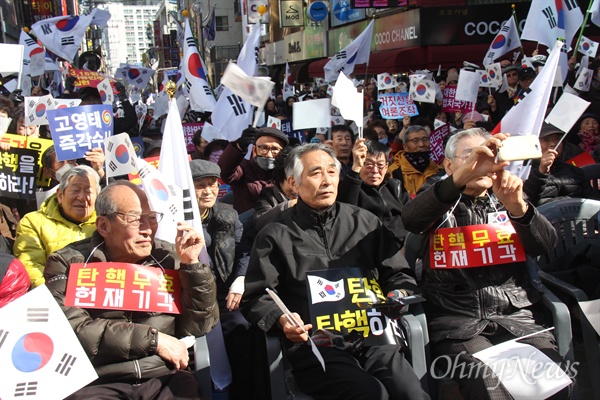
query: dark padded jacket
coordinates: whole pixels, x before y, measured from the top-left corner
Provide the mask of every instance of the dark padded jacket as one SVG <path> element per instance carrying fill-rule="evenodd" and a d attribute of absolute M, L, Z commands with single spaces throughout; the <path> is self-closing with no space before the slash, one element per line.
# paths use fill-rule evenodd
<path fill-rule="evenodd" d="M 326 210 L 319 212 L 311 208 L 299 199 L 295 206 L 281 213 L 278 219 L 262 229 L 255 240 L 245 281 L 246 289 L 243 297 L 242 312 L 248 320 L 266 332 L 275 327 L 282 313 L 264 289 L 273 288 L 292 312 L 297 312 L 304 321 L 311 321 L 309 316 L 306 272 L 334 268 L 361 267 L 365 277 L 374 277 L 378 282 L 385 294 L 394 289 L 406 289 L 409 293 L 417 290 L 411 271 L 392 234 L 372 213 L 352 205 L 337 202 Z"/>
<path fill-rule="evenodd" d="M 408 194 L 404 189 L 401 181 L 397 179 L 391 178 L 386 179 L 382 184 L 377 187 L 366 185 L 361 179 L 358 173 L 350 171 L 344 180 L 340 181 L 337 200 L 346 203 L 358 206 L 367 210 L 375 214 L 386 227 L 392 232 L 402 247 L 407 233 L 402 223 L 401 216 L 404 204 L 409 200 Z"/>
<path fill-rule="evenodd" d="M 481 333 L 492 320 L 517 337 L 541 330 L 539 315 L 530 307 L 541 299 L 541 295 L 531 284 L 525 262 L 490 266 L 443 270 L 430 268 L 430 232 L 438 227 L 443 228 L 481 224 L 487 224 L 487 215 L 497 209 L 501 212 L 504 208 L 493 195 L 476 198 L 460 194 L 450 176 L 420 194 L 406 205 L 402 217 L 406 230 L 417 234 L 425 233 L 421 250 L 423 265 L 423 279 L 421 288 L 427 300 L 424 304 L 428 319 L 430 339 L 434 343 L 446 339 L 470 339 Z M 526 253 L 532 257 L 546 253 L 557 245 L 557 235 L 551 224 L 530 204 L 527 213 L 520 219 L 510 218 Z M 456 202 L 454 210 L 447 216 Z"/>
<path fill-rule="evenodd" d="M 116 310 L 88 309 L 64 305 L 67 283 L 71 263 L 98 262 L 114 261 L 108 258 L 102 237 L 96 232 L 92 237 L 72 244 L 54 253 L 48 257 L 44 274 L 46 285 L 64 312 L 100 378 L 95 383 L 117 382 L 137 383 L 168 374 L 174 367 L 156 354 L 158 337 L 158 331 L 179 338 L 191 335 L 196 337 L 204 335 L 216 325 L 219 315 L 217 303 L 215 282 L 209 266 L 200 263 L 188 264 L 180 264 L 174 245 L 155 239 L 152 256 L 138 262 L 143 265 L 156 265 L 155 258 L 164 269 L 178 269 L 181 286 L 181 296 L 182 310 L 180 315 L 151 312 L 137 312 Z"/>
<path fill-rule="evenodd" d="M 589 181 L 586 177 L 584 172 L 578 167 L 556 160 L 551 167 L 549 175 L 545 175 L 539 172 L 539 161 L 533 161 L 530 174 L 528 178 L 524 183 L 523 191 L 527 194 L 529 200 L 536 206 L 567 197 L 578 198 L 586 198 L 600 200 L 600 193 L 592 188 Z"/>

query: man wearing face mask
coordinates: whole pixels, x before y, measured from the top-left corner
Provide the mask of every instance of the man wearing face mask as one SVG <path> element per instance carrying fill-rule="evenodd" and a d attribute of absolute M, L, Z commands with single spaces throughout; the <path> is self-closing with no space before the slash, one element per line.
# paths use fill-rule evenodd
<path fill-rule="evenodd" d="M 402 181 L 404 187 L 408 193 L 410 198 L 414 198 L 419 189 L 429 177 L 434 175 L 439 172 L 439 167 L 430 158 L 430 144 L 429 135 L 423 126 L 417 125 L 413 125 L 408 128 L 403 138 L 404 151 L 399 152 L 395 155 L 392 163 L 388 169 L 388 172 L 392 173 L 393 177 Z"/>
<path fill-rule="evenodd" d="M 273 185 L 271 172 L 275 165 L 275 158 L 279 153 L 289 142 L 287 136 L 279 129 L 268 127 L 258 129 L 250 127 L 244 130 L 240 138 L 230 143 L 225 149 L 218 162 L 221 169 L 221 176 L 225 183 L 229 184 L 234 194 L 234 207 L 240 214 L 254 207 L 256 201 L 262 189 Z M 253 144 L 250 161 L 244 158 L 251 143 Z"/>

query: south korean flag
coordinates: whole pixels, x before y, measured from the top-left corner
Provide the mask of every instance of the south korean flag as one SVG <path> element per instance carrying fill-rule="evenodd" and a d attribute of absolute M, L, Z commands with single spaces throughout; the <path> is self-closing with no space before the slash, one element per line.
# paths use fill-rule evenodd
<path fill-rule="evenodd" d="M 25 97 L 25 126 L 44 125 L 48 125 L 47 111 L 55 109 L 54 100 L 51 95 L 44 95 L 46 96 L 34 97 Z"/>
<path fill-rule="evenodd" d="M 319 276 L 307 275 L 310 291 L 312 304 L 324 302 L 335 302 L 341 300 L 345 297 L 345 293 L 344 278 L 337 281 L 330 281 Z"/>
<path fill-rule="evenodd" d="M 108 78 L 106 78 L 100 82 L 97 86 L 98 91 L 103 104 L 108 105 L 112 105 L 114 101 L 114 93 L 110 82 Z"/>
<path fill-rule="evenodd" d="M 2 367 L 2 384 L 0 384 L 0 398 L 5 399 L 21 398 L 51 400 L 64 398 L 98 378 L 96 372 L 65 315 L 46 286 L 42 285 L 0 309 L 0 363 Z"/>
<path fill-rule="evenodd" d="M 388 73 L 377 74 L 377 86 L 378 90 L 382 90 L 389 89 L 393 88 L 397 86 L 397 81 L 395 77 Z"/>
<path fill-rule="evenodd" d="M 413 101 L 417 101 L 429 103 L 434 103 L 436 91 L 435 86 L 435 82 L 429 79 L 425 79 L 415 80 L 411 79 L 411 85 L 409 91 L 411 98 L 412 96 Z"/>
<path fill-rule="evenodd" d="M 106 171 L 107 177 L 111 177 L 128 174 L 132 174 L 137 172 L 135 161 L 136 156 L 134 148 L 129 136 L 127 133 L 120 133 L 120 134 L 109 137 L 105 139 L 106 167 Z"/>

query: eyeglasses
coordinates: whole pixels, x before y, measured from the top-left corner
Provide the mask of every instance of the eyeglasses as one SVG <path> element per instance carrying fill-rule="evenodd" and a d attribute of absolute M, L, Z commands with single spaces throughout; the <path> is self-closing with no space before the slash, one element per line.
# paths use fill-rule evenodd
<path fill-rule="evenodd" d="M 429 137 L 423 137 L 421 138 L 416 138 L 408 140 L 408 142 L 413 143 L 411 144 L 417 145 L 420 143 L 429 143 L 430 141 Z"/>
<path fill-rule="evenodd" d="M 125 222 L 127 226 L 135 227 L 139 227 L 143 221 L 147 222 L 151 225 L 157 225 L 163 218 L 164 214 L 160 212 L 152 212 L 139 214 L 135 213 L 129 213 L 115 212 L 110 214 L 111 215 L 115 214 L 121 216 Z"/>
<path fill-rule="evenodd" d="M 271 147 L 264 145 L 258 145 L 256 146 L 257 150 L 257 153 L 262 156 L 264 156 L 271 152 L 272 156 L 276 157 L 282 149 L 279 147 Z"/>
<path fill-rule="evenodd" d="M 376 168 L 380 171 L 384 170 L 389 165 L 386 163 L 382 163 L 384 162 L 379 163 L 365 162 L 363 166 L 368 171 L 370 171 Z"/>
<path fill-rule="evenodd" d="M 516 77 L 518 76 L 518 73 L 514 72 L 509 72 L 511 73 L 506 73 L 507 78 Z"/>
<path fill-rule="evenodd" d="M 195 186 L 194 184 L 195 190 L 200 190 L 200 191 L 204 190 L 208 188 L 213 189 L 215 189 L 219 187 L 219 181 L 217 180 L 215 180 L 215 182 L 211 184 L 201 183 L 196 183 Z"/>

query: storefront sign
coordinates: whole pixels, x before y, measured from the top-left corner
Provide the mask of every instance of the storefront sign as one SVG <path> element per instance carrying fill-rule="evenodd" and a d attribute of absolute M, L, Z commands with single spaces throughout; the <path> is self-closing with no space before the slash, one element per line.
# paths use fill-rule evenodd
<path fill-rule="evenodd" d="M 281 27 L 296 27 L 304 25 L 304 13 L 303 4 L 302 0 L 281 0 L 280 5 L 280 21 Z"/>

